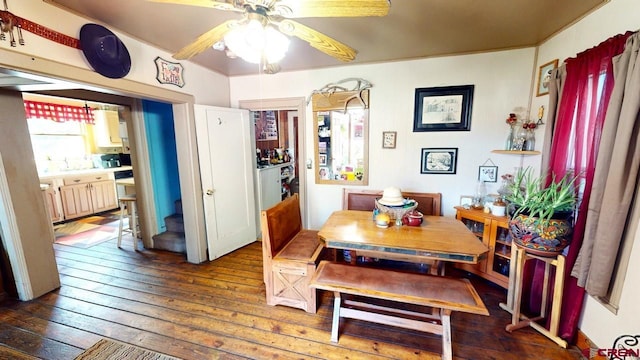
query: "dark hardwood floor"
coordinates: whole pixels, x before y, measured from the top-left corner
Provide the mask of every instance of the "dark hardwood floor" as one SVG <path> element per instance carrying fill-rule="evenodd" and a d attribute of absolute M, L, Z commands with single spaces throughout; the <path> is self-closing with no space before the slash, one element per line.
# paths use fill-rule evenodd
<path fill-rule="evenodd" d="M 54 244 L 62 284 L 61 288 L 30 302 L 6 301 L 0 307 L 0 359 L 72 359 L 101 338 L 109 338 L 186 359 L 440 359 L 441 338 L 435 335 L 353 320 L 343 321 L 339 344 L 330 343 L 332 293 L 321 292 L 318 314 L 309 314 L 297 309 L 280 306 L 270 307 L 265 302 L 260 243 L 253 243 L 215 261 L 198 265 L 187 263 L 183 255 L 160 251 L 145 250 L 135 253 L 129 241 L 120 251 L 113 240 L 86 249 Z M 492 314 L 488 317 L 459 313 L 452 314 L 453 352 L 455 359 L 581 359 L 579 352 L 576 348 L 565 350 L 528 327 L 508 334 L 504 329 L 511 317 L 497 305 L 505 299 L 506 291 L 475 276 L 472 281 Z"/>

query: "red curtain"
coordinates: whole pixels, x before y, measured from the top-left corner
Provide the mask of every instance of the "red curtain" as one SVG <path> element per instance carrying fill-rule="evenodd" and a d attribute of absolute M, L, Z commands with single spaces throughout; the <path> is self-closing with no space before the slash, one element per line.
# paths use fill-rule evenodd
<path fill-rule="evenodd" d="M 24 104 L 27 118 L 37 118 L 55 121 L 58 122 L 75 121 L 84 122 L 88 124 L 94 124 L 92 109 L 88 107 L 84 107 L 64 105 L 49 103 L 24 100 Z"/>
<path fill-rule="evenodd" d="M 591 192 L 600 137 L 607 107 L 613 87 L 614 81 L 612 58 L 624 50 L 625 42 L 631 31 L 611 38 L 594 47 L 566 60 L 566 78 L 557 112 L 557 116 L 552 141 L 547 182 L 552 181 L 551 177 L 553 173 L 558 180 L 569 170 L 581 175 L 580 201 L 575 216 L 572 242 L 566 255 L 565 280 L 559 333 L 558 335 L 570 342 L 574 340 L 585 294 L 584 288 L 578 287 L 576 278 L 571 276 L 571 270 L 574 265 L 582 243 L 585 228 L 587 209 Z M 535 267 L 530 297 L 533 311 L 539 310 L 544 269 L 544 263 L 537 263 Z"/>

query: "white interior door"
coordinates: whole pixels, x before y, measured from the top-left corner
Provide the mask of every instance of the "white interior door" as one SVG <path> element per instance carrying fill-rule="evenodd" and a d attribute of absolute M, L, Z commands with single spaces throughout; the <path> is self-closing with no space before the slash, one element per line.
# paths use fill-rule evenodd
<path fill-rule="evenodd" d="M 202 183 L 209 260 L 215 259 L 252 242 L 256 241 L 255 203 L 254 192 L 254 177 L 255 169 L 249 112 L 245 110 L 196 105 L 195 110 L 196 131 Z"/>

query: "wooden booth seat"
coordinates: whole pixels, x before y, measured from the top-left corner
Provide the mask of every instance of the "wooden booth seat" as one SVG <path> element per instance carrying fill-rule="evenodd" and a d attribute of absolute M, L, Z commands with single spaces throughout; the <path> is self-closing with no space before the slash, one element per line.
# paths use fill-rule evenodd
<path fill-rule="evenodd" d="M 343 210 L 356 210 L 373 211 L 375 208 L 375 198 L 382 198 L 383 190 L 365 190 L 344 188 L 342 206 Z M 441 193 L 431 193 L 409 192 L 402 191 L 403 197 L 412 199 L 417 201 L 418 205 L 416 210 L 425 215 L 441 216 Z"/>
<path fill-rule="evenodd" d="M 335 297 L 331 336 L 331 342 L 337 342 L 341 318 L 351 318 L 438 334 L 442 336 L 443 359 L 452 359 L 450 315 L 454 311 L 458 311 L 482 315 L 490 315 L 478 294 L 468 279 L 410 273 L 340 264 L 322 260 L 311 283 L 312 287 L 334 292 Z M 358 298 L 342 299 L 343 294 Z M 380 299 L 388 303 L 382 304 L 371 299 Z"/>
<path fill-rule="evenodd" d="M 316 290 L 309 287 L 309 281 L 314 274 L 324 246 L 319 239 L 317 231 L 303 229 L 301 218 L 298 193 L 290 197 L 270 208 L 261 212 L 262 245 L 263 253 L 263 273 L 266 290 L 267 305 L 283 305 L 302 309 L 311 313 L 316 313 Z"/>

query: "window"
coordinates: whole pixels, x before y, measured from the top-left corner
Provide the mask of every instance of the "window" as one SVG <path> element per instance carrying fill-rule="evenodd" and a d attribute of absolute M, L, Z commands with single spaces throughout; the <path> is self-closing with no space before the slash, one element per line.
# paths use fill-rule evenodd
<path fill-rule="evenodd" d="M 85 139 L 86 133 L 86 125 L 82 123 L 74 121 L 66 122 L 55 122 L 50 120 L 36 119 L 28 119 L 28 125 L 37 168 L 39 174 L 70 169 L 91 168 L 93 165 L 87 147 Z"/>

